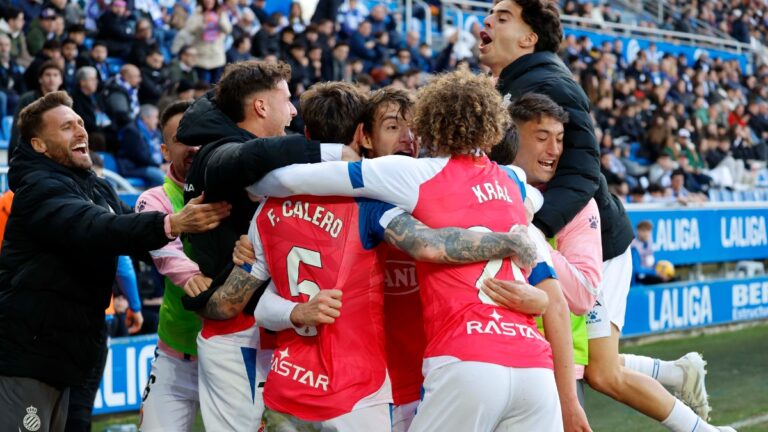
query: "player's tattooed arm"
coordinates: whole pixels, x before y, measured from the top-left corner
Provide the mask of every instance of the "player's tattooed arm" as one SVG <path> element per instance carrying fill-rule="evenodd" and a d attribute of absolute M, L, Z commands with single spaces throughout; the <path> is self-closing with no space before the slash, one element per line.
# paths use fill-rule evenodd
<path fill-rule="evenodd" d="M 251 298 L 253 294 L 264 282 L 252 276 L 240 267 L 235 266 L 224 283 L 211 297 L 204 308 L 201 312 L 202 316 L 209 319 L 219 320 L 223 320 L 231 318 L 242 312 L 248 302 Z"/>
<path fill-rule="evenodd" d="M 431 229 L 406 212 L 395 217 L 387 226 L 384 241 L 411 255 L 415 260 L 447 264 L 460 264 L 512 257 L 518 266 L 528 268 L 534 265 L 537 257 L 535 244 L 528 235 L 526 227 L 515 227 L 508 233 L 481 232 L 457 228 Z"/>

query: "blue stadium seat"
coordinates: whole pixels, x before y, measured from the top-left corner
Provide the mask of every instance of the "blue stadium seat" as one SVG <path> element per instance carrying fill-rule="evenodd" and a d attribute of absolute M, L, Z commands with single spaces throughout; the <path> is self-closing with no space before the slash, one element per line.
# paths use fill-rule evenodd
<path fill-rule="evenodd" d="M 721 200 L 725 202 L 728 202 L 733 201 L 733 192 L 729 190 L 724 188 L 725 189 L 721 189 L 720 194 L 721 192 Z"/>
<path fill-rule="evenodd" d="M 102 158 L 104 162 L 104 168 L 119 174 L 121 174 L 119 167 L 115 158 L 111 153 L 105 152 L 97 152 Z M 146 183 L 143 179 L 135 177 L 125 177 L 126 181 L 133 186 L 137 188 L 142 189 L 146 188 Z"/>
<path fill-rule="evenodd" d="M 710 188 L 708 191 L 708 197 L 711 202 L 717 202 L 721 201 L 721 193 L 720 189 L 716 188 Z"/>
<path fill-rule="evenodd" d="M 125 63 L 124 59 L 112 57 L 108 57 L 106 61 L 109 71 L 110 75 L 115 75 L 119 73 L 120 69 Z"/>
<path fill-rule="evenodd" d="M 11 131 L 13 124 L 13 115 L 9 116 L 5 116 L 2 120 L 2 123 L 0 129 L 0 138 L 7 141 L 10 139 Z"/>
<path fill-rule="evenodd" d="M 116 173 L 120 173 L 117 162 L 115 158 L 111 153 L 105 152 L 96 152 L 103 160 L 104 164 L 104 168 Z"/>

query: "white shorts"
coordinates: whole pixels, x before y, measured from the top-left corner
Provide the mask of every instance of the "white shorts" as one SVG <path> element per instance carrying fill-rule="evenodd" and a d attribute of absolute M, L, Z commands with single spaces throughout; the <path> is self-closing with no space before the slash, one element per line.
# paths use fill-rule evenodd
<path fill-rule="evenodd" d="M 145 432 L 160 431 L 189 431 L 194 424 L 199 407 L 198 388 L 198 360 L 185 360 L 174 357 L 157 348 L 155 358 L 152 364 L 150 376 L 144 391 L 141 412 L 140 429 Z"/>
<path fill-rule="evenodd" d="M 494 431 L 517 432 L 563 432 L 561 410 L 553 370 L 540 368 L 511 368 L 483 362 L 456 362 L 434 369 L 427 374 L 424 383 L 425 394 L 410 428 L 410 432 L 435 431 L 487 432 Z"/>
<path fill-rule="evenodd" d="M 203 421 L 206 430 L 213 431 L 242 430 L 255 431 L 259 429 L 264 408 L 262 395 L 263 387 L 270 365 L 272 350 L 259 350 L 259 330 L 248 329 L 243 332 L 253 332 L 248 344 L 235 344 L 231 341 L 216 336 L 206 339 L 199 335 L 197 339 L 199 360 L 199 383 L 200 403 Z"/>
<path fill-rule="evenodd" d="M 620 333 L 624 324 L 628 293 L 630 288 L 632 276 L 632 266 L 631 249 L 627 248 L 624 253 L 603 263 L 603 275 L 600 289 L 595 306 L 586 314 L 586 324 L 589 339 L 608 337 L 611 333 L 611 322 L 615 325 Z"/>
<path fill-rule="evenodd" d="M 265 431 L 284 432 L 356 432 L 360 431 L 369 432 L 391 432 L 392 427 L 389 404 L 385 403 L 356 409 L 344 415 L 327 420 L 318 422 L 305 421 L 288 414 L 278 412 L 267 408 L 264 415 L 265 419 Z"/>
<path fill-rule="evenodd" d="M 392 421 L 392 432 L 407 432 L 416 414 L 420 401 L 417 400 L 410 403 L 399 405 L 392 405 L 391 415 Z"/>

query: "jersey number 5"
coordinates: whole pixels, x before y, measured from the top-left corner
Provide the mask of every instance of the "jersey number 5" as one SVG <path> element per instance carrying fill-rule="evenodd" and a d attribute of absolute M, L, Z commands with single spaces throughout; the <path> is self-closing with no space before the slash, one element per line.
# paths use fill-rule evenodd
<path fill-rule="evenodd" d="M 298 283 L 300 263 L 318 268 L 322 268 L 322 263 L 321 256 L 319 252 L 296 246 L 294 246 L 287 256 L 287 267 L 289 286 L 290 292 L 292 296 L 297 297 L 301 294 L 307 295 L 310 300 L 319 293 L 320 287 L 313 281 L 306 279 Z M 297 333 L 302 336 L 315 336 L 318 330 L 314 327 L 304 327 L 300 329 L 295 329 Z"/>

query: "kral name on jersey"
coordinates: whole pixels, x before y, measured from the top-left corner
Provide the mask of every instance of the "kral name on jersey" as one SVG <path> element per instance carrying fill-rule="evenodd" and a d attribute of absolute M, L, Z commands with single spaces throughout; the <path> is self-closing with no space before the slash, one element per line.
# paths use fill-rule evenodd
<path fill-rule="evenodd" d="M 480 203 L 493 200 L 503 200 L 511 203 L 513 199 L 510 199 L 507 187 L 501 185 L 496 181 L 493 183 L 485 183 L 470 187 Z"/>
<path fill-rule="evenodd" d="M 343 227 L 343 223 L 341 219 L 337 218 L 332 212 L 328 211 L 322 206 L 300 201 L 284 200 L 281 206 L 283 217 L 292 217 L 309 222 L 328 232 L 333 238 L 337 238 Z M 275 214 L 274 209 L 269 209 L 267 215 L 272 226 L 274 226 L 280 221 L 280 217 Z"/>
<path fill-rule="evenodd" d="M 327 387 L 329 383 L 329 378 L 325 375 L 317 373 L 297 365 L 285 359 L 289 357 L 288 348 L 280 351 L 275 351 L 271 363 L 271 370 L 277 374 L 291 379 L 305 385 L 315 388 L 322 388 L 323 391 L 328 392 Z"/>
<path fill-rule="evenodd" d="M 478 334 L 489 334 L 509 336 L 512 337 L 519 336 L 530 339 L 535 339 L 544 340 L 543 336 L 535 329 L 524 324 L 512 323 L 501 321 L 502 316 L 495 310 L 489 316 L 494 320 L 476 321 L 466 321 L 467 335 Z"/>

